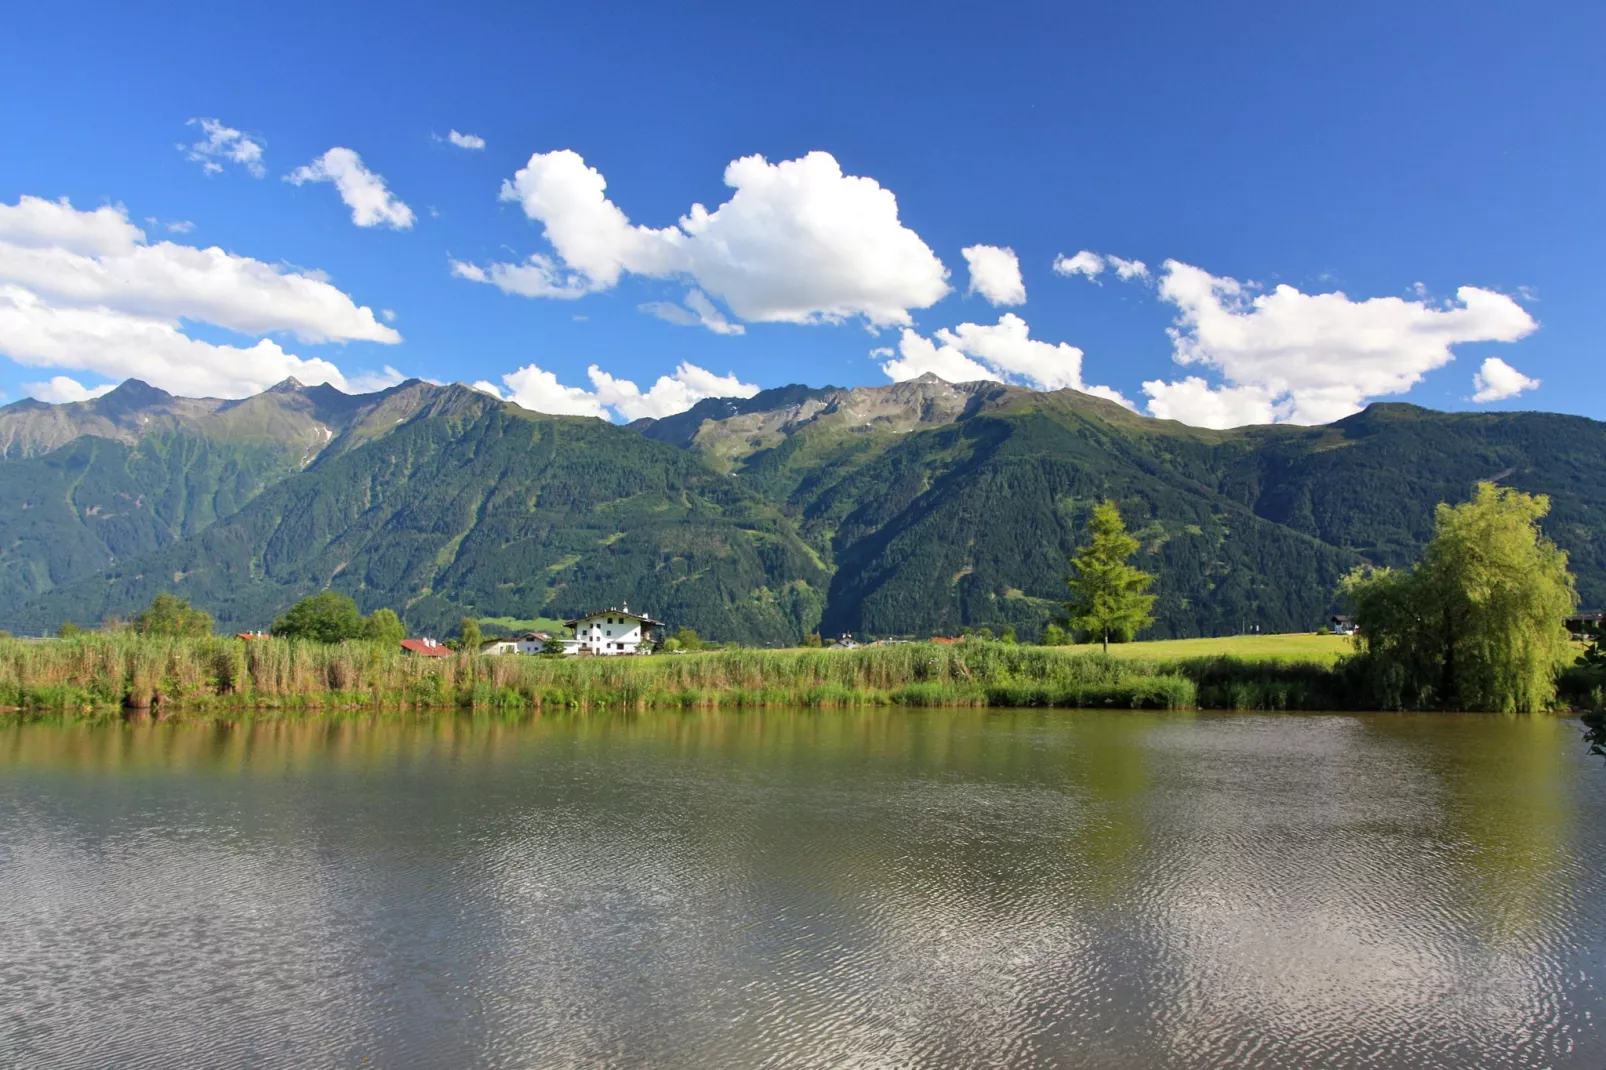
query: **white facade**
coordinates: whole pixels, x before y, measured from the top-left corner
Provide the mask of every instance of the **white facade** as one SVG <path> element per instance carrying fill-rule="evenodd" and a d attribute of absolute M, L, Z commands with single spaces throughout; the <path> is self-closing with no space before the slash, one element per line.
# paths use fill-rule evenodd
<path fill-rule="evenodd" d="M 644 640 L 650 639 L 651 628 L 662 624 L 645 615 L 630 612 L 627 608 L 596 611 L 575 620 L 566 622 L 575 632 L 576 653 L 608 656 L 637 654 Z"/>
<path fill-rule="evenodd" d="M 545 640 L 532 640 L 520 638 L 493 639 L 482 643 L 479 652 L 483 654 L 538 654 L 544 652 Z"/>
<path fill-rule="evenodd" d="M 478 652 L 485 655 L 507 655 L 511 654 L 534 655 L 545 653 L 547 644 L 551 640 L 543 633 L 528 633 L 522 636 L 510 637 L 488 640 L 481 644 Z M 564 655 L 578 653 L 579 641 L 574 639 L 557 638 L 556 641 L 562 645 Z"/>

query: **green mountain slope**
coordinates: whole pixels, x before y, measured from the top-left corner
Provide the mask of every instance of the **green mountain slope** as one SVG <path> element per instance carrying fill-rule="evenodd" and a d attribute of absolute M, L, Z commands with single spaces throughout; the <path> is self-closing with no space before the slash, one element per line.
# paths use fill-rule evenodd
<path fill-rule="evenodd" d="M 0 428 L 23 454 L 78 426 L 90 428 L 46 453 L 0 463 L 0 628 L 38 630 L 130 612 L 170 588 L 236 627 L 262 627 L 296 599 L 327 587 L 351 593 L 364 608 L 396 607 L 415 631 L 445 632 L 467 613 L 484 618 L 556 617 L 622 601 L 715 638 L 786 643 L 809 631 L 925 635 L 984 625 L 1033 635 L 1058 612 L 1066 556 L 1083 536 L 1092 503 L 1112 496 L 1141 541 L 1140 564 L 1157 574 L 1156 637 L 1311 629 L 1331 610 L 1336 581 L 1359 561 L 1402 565 L 1421 551 L 1438 501 L 1462 499 L 1488 477 L 1554 498 L 1547 530 L 1571 555 L 1585 603 L 1606 603 L 1606 423 L 1546 414 L 1447 414 L 1383 404 L 1327 427 L 1261 427 L 1217 432 L 1149 419 L 1073 390 L 1045 394 L 993 383 L 949 384 L 930 377 L 879 388 L 784 387 L 746 399 L 711 399 L 678 416 L 620 427 L 589 419 L 541 416 L 468 389 L 414 382 L 361 398 L 289 384 L 244 402 L 194 404 L 134 388 L 102 408 L 43 415 L 31 404 L 0 409 Z"/>
<path fill-rule="evenodd" d="M 560 616 L 623 600 L 677 623 L 760 642 L 785 642 L 815 626 L 828 576 L 818 561 L 775 509 L 689 453 L 594 419 L 538 416 L 463 387 L 430 388 L 429 402 L 386 431 L 328 455 L 198 535 L 110 570 L 105 577 L 68 585 L 19 612 L 18 626 L 38 629 L 66 616 L 88 619 L 130 611 L 169 588 L 207 608 L 226 626 L 262 627 L 294 600 L 327 587 L 352 594 L 365 609 L 386 605 L 399 609 L 413 630 L 442 632 L 466 614 L 490 617 Z"/>
<path fill-rule="evenodd" d="M 1140 563 L 1158 576 L 1155 636 L 1214 634 L 1256 625 L 1267 631 L 1305 629 L 1324 618 L 1339 576 L 1359 560 L 1353 555 L 1258 517 L 1246 506 L 1225 499 L 1178 464 L 1112 425 L 1111 415 L 1096 408 L 1051 411 L 1040 406 L 984 412 L 943 428 L 909 434 L 846 477 L 802 501 L 802 530 L 812 538 L 829 539 L 836 570 L 828 600 L 827 629 L 856 632 L 954 631 L 963 625 L 1012 626 L 1031 635 L 1059 613 L 1067 555 L 1080 539 L 1092 504 L 1107 496 L 1116 499 L 1141 543 Z M 1198 462 L 1211 451 L 1208 442 L 1181 442 Z"/>
<path fill-rule="evenodd" d="M 1261 516 L 1336 546 L 1351 549 L 1378 564 L 1400 566 L 1413 561 L 1432 532 L 1433 509 L 1436 502 L 1464 500 L 1477 481 L 1491 479 L 1525 491 L 1551 495 L 1552 509 L 1543 529 L 1568 552 L 1585 605 L 1606 605 L 1606 424 L 1585 418 L 1546 413 L 1443 413 L 1399 403 L 1383 403 L 1324 428 L 1255 428 L 1236 433 L 1232 455 L 1223 463 L 1220 488 L 1225 495 L 1248 504 Z"/>
<path fill-rule="evenodd" d="M 263 490 L 328 453 L 340 452 L 385 431 L 429 401 L 435 388 L 416 380 L 372 395 L 347 395 L 328 386 L 305 387 L 291 379 L 253 397 L 237 401 L 179 398 L 131 379 L 108 394 L 87 402 L 51 406 L 28 399 L 0 409 L 0 547 L 0 605 L 25 600 L 190 536 L 235 511 Z"/>
<path fill-rule="evenodd" d="M 1265 631 L 1313 628 L 1332 606 L 1332 589 L 1343 572 L 1362 560 L 1397 565 L 1413 559 L 1430 535 L 1435 504 L 1466 497 L 1478 479 L 1492 478 L 1554 498 L 1547 530 L 1570 553 L 1586 603 L 1606 602 L 1606 424 L 1550 414 L 1443 414 L 1404 405 L 1378 405 L 1327 428 L 1265 427 L 1216 432 L 1140 417 L 1110 403 L 1071 391 L 1037 393 L 989 384 L 951 385 L 928 379 L 848 393 L 876 396 L 878 404 L 853 407 L 822 396 L 761 413 L 709 414 L 691 434 L 681 427 L 676 438 L 778 502 L 834 572 L 823 625 L 829 631 L 926 634 L 970 624 L 1035 630 L 1050 618 L 1063 591 L 1064 554 L 1079 540 L 1092 501 L 1113 496 L 1142 540 L 1141 564 L 1158 575 L 1155 635 L 1217 634 L 1257 625 Z"/>
<path fill-rule="evenodd" d="M 46 455 L 0 465 L 0 533 L 0 604 L 18 602 L 159 548 L 201 530 L 219 518 L 231 514 L 266 487 L 298 469 L 299 451 L 242 445 L 185 433 L 159 432 L 130 443 L 86 435 Z"/>

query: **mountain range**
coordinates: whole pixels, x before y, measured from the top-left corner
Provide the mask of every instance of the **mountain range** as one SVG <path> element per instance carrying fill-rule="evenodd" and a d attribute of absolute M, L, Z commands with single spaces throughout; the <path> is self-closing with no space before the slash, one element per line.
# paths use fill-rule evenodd
<path fill-rule="evenodd" d="M 882 387 L 780 387 L 749 398 L 706 399 L 682 414 L 620 426 L 593 418 L 540 415 L 467 387 L 413 381 L 363 396 L 288 381 L 244 401 L 178 398 L 133 379 L 95 400 L 57 405 L 25 400 L 0 408 L 0 628 L 32 633 L 134 612 L 164 589 L 191 600 L 229 628 L 263 628 L 295 600 L 328 587 L 352 595 L 364 611 L 392 606 L 415 632 L 445 634 L 463 615 L 497 620 L 563 616 L 622 601 L 712 638 L 782 644 L 808 634 L 932 635 L 980 625 L 1033 636 L 1058 613 L 1067 561 L 1095 501 L 1113 497 L 1141 544 L 1137 563 L 1157 575 L 1155 637 L 1311 629 L 1326 619 L 1338 579 L 1357 563 L 1408 564 L 1431 534 L 1434 505 L 1464 499 L 1481 478 L 1552 496 L 1546 530 L 1569 554 L 1586 604 L 1606 603 L 1606 423 L 1544 413 L 1440 413 L 1405 404 L 1378 404 L 1326 427 L 1279 425 L 1212 431 L 1139 416 L 1111 402 L 1073 391 L 1041 392 L 990 382 L 950 384 L 930 376 Z"/>

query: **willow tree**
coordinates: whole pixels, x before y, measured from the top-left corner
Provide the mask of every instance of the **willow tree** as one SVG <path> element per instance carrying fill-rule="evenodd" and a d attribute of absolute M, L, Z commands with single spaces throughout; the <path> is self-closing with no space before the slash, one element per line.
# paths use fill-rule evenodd
<path fill-rule="evenodd" d="M 1555 700 L 1557 671 L 1572 658 L 1564 620 L 1577 607 L 1577 595 L 1565 552 L 1544 536 L 1537 522 L 1549 512 L 1549 498 L 1480 482 L 1471 502 L 1437 506 L 1434 534 L 1420 562 L 1410 570 L 1359 570 L 1345 579 L 1343 589 L 1359 631 L 1365 673 L 1380 703 L 1394 707 L 1533 712 L 1548 708 Z"/>
<path fill-rule="evenodd" d="M 1128 563 L 1128 558 L 1139 549 L 1139 542 L 1129 534 L 1114 502 L 1107 499 L 1094 508 L 1091 523 L 1091 540 L 1071 557 L 1071 573 L 1065 578 L 1071 592 L 1065 608 L 1073 629 L 1101 640 L 1106 654 L 1111 639 L 1127 641 L 1153 621 L 1151 611 L 1156 596 L 1146 593 L 1155 578 Z"/>

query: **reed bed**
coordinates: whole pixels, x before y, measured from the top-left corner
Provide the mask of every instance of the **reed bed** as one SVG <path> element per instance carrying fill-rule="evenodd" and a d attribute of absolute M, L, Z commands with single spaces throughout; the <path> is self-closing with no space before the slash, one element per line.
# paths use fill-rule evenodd
<path fill-rule="evenodd" d="M 853 650 L 735 650 L 638 658 L 558 658 L 459 654 L 448 658 L 415 658 L 376 644 L 353 642 L 332 646 L 288 640 L 166 639 L 119 635 L 91 635 L 67 641 L 0 640 L 0 707 L 25 713 L 66 713 L 100 717 L 150 709 L 159 713 L 246 710 L 297 712 L 378 709 L 702 708 L 787 705 L 817 707 L 882 705 L 1191 708 L 1198 704 L 1198 688 L 1186 675 L 1157 664 L 997 643 L 915 644 Z"/>

